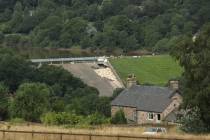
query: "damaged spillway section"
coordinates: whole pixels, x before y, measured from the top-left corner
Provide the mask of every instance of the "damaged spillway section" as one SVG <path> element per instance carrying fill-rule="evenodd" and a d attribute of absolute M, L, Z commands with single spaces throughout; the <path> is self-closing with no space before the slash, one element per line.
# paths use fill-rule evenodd
<path fill-rule="evenodd" d="M 106 57 L 84 57 L 82 58 L 68 58 L 48 59 L 35 59 L 31 60 L 32 62 L 37 63 L 38 63 L 40 67 L 43 63 L 51 64 L 49 65 L 61 66 L 65 69 L 70 72 L 76 77 L 80 78 L 83 82 L 90 86 L 94 87 L 99 90 L 100 96 L 108 96 L 108 97 L 112 96 L 114 90 L 118 88 L 124 88 L 124 86 L 121 80 L 109 62 L 108 58 Z"/>

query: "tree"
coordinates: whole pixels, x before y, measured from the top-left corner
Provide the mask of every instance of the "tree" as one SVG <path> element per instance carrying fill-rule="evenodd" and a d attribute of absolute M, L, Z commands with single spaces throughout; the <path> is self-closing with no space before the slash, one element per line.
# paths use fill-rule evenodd
<path fill-rule="evenodd" d="M 19 2 L 17 2 L 15 6 L 13 15 L 11 21 L 9 23 L 9 28 L 8 26 L 9 29 L 7 30 L 10 30 L 14 32 L 17 32 L 21 23 L 22 23 L 23 17 L 23 8 L 21 3 Z"/>
<path fill-rule="evenodd" d="M 15 4 L 16 0 L 1 0 L 0 3 L 0 12 L 3 12 L 4 10 L 9 8 L 10 9 L 11 7 L 12 9 Z"/>
<path fill-rule="evenodd" d="M 85 35 L 87 35 L 86 29 L 88 24 L 87 25 L 87 21 L 82 18 L 74 18 L 72 19 L 65 24 L 63 29 L 61 33 L 62 33 L 61 37 L 60 38 L 60 44 L 61 46 L 66 48 L 68 47 L 72 47 L 72 45 L 78 45 L 80 42 L 82 38 L 84 38 Z"/>
<path fill-rule="evenodd" d="M 111 100 L 113 100 L 125 89 L 121 88 L 116 88 L 118 89 L 115 89 L 111 98 Z"/>
<path fill-rule="evenodd" d="M 60 36 L 62 28 L 62 21 L 60 17 L 56 16 L 50 16 L 45 20 L 37 27 L 36 27 L 35 31 L 33 35 L 33 41 L 35 45 L 47 46 L 56 47 L 58 46 L 60 38 Z"/>
<path fill-rule="evenodd" d="M 164 39 L 158 41 L 155 46 L 154 49 L 155 52 L 167 52 L 169 48 L 168 45 L 168 41 L 170 41 L 166 38 L 162 38 Z"/>
<path fill-rule="evenodd" d="M 36 28 L 34 27 L 38 24 L 38 20 L 37 17 L 28 15 L 25 15 L 21 24 L 18 29 L 18 32 L 23 33 L 28 33 L 34 29 L 32 28 Z"/>
<path fill-rule="evenodd" d="M 101 115 L 101 114 L 97 112 L 95 113 L 90 115 L 86 118 L 85 118 L 88 122 L 89 125 L 100 125 L 106 123 L 107 123 L 107 121 L 105 117 L 106 116 Z"/>
<path fill-rule="evenodd" d="M 114 14 L 113 10 L 111 9 L 113 9 L 112 4 L 112 0 L 103 0 L 102 5 L 101 3 L 103 17 L 106 17 Z"/>
<path fill-rule="evenodd" d="M 183 90 L 183 94 L 184 108 L 188 110 L 193 110 L 191 109 L 197 108 L 197 111 L 195 112 L 206 129 L 206 132 L 210 132 L 210 108 L 209 110 L 210 102 L 210 84 L 209 86 L 210 81 L 209 77 L 210 77 L 209 67 L 210 63 L 210 55 L 209 57 L 210 51 L 210 24 L 208 24 L 203 27 L 201 32 L 199 36 L 194 40 L 190 37 L 186 36 L 181 38 L 183 39 L 173 51 L 173 56 L 178 59 L 181 65 L 184 69 L 183 77 L 184 81 Z M 193 124 L 189 124 L 187 125 L 191 125 Z"/>
<path fill-rule="evenodd" d="M 9 103 L 9 97 L 8 92 L 9 94 L 8 88 L 2 83 L 0 83 L 0 120 L 4 120 L 7 116 Z"/>
<path fill-rule="evenodd" d="M 97 4 L 93 4 L 89 6 L 87 10 L 87 13 L 85 17 L 90 21 L 95 21 L 100 19 L 101 17 L 101 12 L 100 14 L 101 11 L 99 9 Z"/>
<path fill-rule="evenodd" d="M 80 79 L 73 77 L 73 75 L 67 71 L 60 67 L 45 65 L 38 69 L 37 72 L 36 76 L 34 76 L 34 80 L 31 81 L 34 81 L 44 83 L 45 83 L 50 86 L 53 86 L 56 92 L 55 94 L 58 96 L 63 97 L 66 95 L 64 94 L 68 92 L 68 89 L 71 90 L 82 88 L 86 86 Z"/>
<path fill-rule="evenodd" d="M 127 118 L 126 120 L 125 115 L 123 111 L 124 110 L 120 110 L 116 112 L 114 116 L 113 118 L 112 116 L 111 123 L 114 124 L 126 124 L 127 122 Z"/>
<path fill-rule="evenodd" d="M 110 106 L 111 99 L 108 97 L 99 97 L 98 102 L 96 106 L 97 113 L 98 111 L 99 113 L 105 115 L 103 116 L 110 117 L 111 115 L 111 104 Z"/>
<path fill-rule="evenodd" d="M 0 34 L 0 45 L 4 40 L 4 35 L 1 31 Z"/>
<path fill-rule="evenodd" d="M 0 81 L 4 82 L 4 84 L 8 86 L 11 93 L 15 92 L 19 85 L 24 81 L 30 81 L 31 77 L 33 77 L 34 73 L 33 64 L 30 64 L 32 63 L 25 60 L 25 59 L 10 52 L 6 53 L 5 53 L 1 55 L 0 56 L 0 66 L 1 64 L 0 71 Z"/>
<path fill-rule="evenodd" d="M 200 113 L 198 108 L 193 108 L 185 114 L 181 119 L 180 123 L 182 123 L 181 130 L 185 131 L 183 132 L 194 133 L 202 133 L 207 131 L 207 129 L 203 121 L 200 119 L 201 117 Z"/>
<path fill-rule="evenodd" d="M 49 88 L 45 84 L 37 83 L 27 83 L 20 85 L 20 86 L 17 91 L 16 95 L 12 101 L 11 103 L 10 110 L 10 111 L 12 118 L 22 118 L 26 120 L 26 121 L 39 122 L 40 120 L 40 116 L 50 110 L 49 107 L 49 99 L 51 92 Z"/>
<path fill-rule="evenodd" d="M 135 5 L 128 5 L 128 6 L 124 8 L 123 13 L 128 17 L 131 19 L 135 20 L 139 20 L 137 19 L 139 18 L 143 15 L 143 11 L 142 10 L 139 6 Z"/>
<path fill-rule="evenodd" d="M 75 90 L 71 91 L 67 93 L 66 92 L 65 99 L 67 104 L 66 109 L 65 111 L 70 112 L 74 111 L 76 114 L 83 115 L 89 115 L 96 112 L 97 111 L 97 107 L 99 99 L 98 95 L 99 95 L 98 91 L 96 89 L 88 87 L 84 88 L 78 88 Z"/>
<path fill-rule="evenodd" d="M 144 1 L 143 1 L 142 5 L 144 8 L 144 12 L 147 16 L 151 16 L 152 17 L 162 13 L 163 11 L 167 9 L 169 1 L 168 3 L 168 1 L 160 0 L 146 0 Z"/>
<path fill-rule="evenodd" d="M 5 9 L 3 13 L 1 14 L 0 15 L 0 22 L 4 22 L 10 20 L 10 19 L 12 15 L 12 11 L 9 9 Z"/>

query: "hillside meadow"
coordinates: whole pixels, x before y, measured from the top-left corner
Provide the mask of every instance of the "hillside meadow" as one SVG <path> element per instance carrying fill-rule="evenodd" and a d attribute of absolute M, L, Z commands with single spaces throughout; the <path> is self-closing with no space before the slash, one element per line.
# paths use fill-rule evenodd
<path fill-rule="evenodd" d="M 171 56 L 167 55 L 160 55 L 156 56 L 144 56 L 137 58 L 132 57 L 112 58 L 110 60 L 111 64 L 112 64 L 116 71 L 123 80 L 125 83 L 125 81 L 129 74 L 135 74 L 135 75 L 140 83 L 141 84 L 146 84 L 159 85 L 163 86 L 167 84 L 168 80 L 171 79 L 176 78 L 180 76 L 183 70 L 182 69 L 179 65 Z"/>

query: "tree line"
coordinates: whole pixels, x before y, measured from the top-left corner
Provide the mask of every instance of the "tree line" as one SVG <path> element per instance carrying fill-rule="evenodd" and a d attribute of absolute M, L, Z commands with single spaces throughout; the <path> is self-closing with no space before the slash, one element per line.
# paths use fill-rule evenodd
<path fill-rule="evenodd" d="M 94 50 L 100 49 L 104 49 L 109 52 L 120 49 L 124 52 L 141 49 L 145 49 L 156 52 L 168 52 L 170 48 L 174 48 L 175 43 L 179 42 L 178 37 L 183 34 L 188 35 L 192 35 L 198 32 L 203 25 L 210 20 L 209 11 L 210 13 L 209 7 L 210 3 L 209 0 L 169 0 L 102 0 L 2 0 L 0 3 L 0 41 L 3 46 L 7 46 L 14 47 L 18 46 L 70 48 L 75 47 L 86 48 L 90 48 Z"/>
<path fill-rule="evenodd" d="M 83 83 L 80 79 L 73 77 L 73 75 L 61 67 L 52 66 L 48 65 L 44 65 L 38 69 L 37 65 L 33 64 L 28 60 L 23 57 L 18 55 L 14 52 L 7 49 L 0 49 L 0 117 L 1 120 L 23 119 L 23 120 L 31 122 L 49 122 L 51 117 L 56 117 L 54 124 L 57 120 L 65 120 L 71 121 L 72 117 L 73 116 L 86 118 L 81 120 L 87 120 L 90 124 L 94 124 L 98 122 L 102 123 L 109 122 L 110 114 L 110 101 L 113 99 L 110 97 L 99 97 L 99 93 L 97 89 L 90 87 Z M 58 116 L 62 117 L 65 119 L 60 119 Z M 65 122 L 60 122 L 61 124 Z M 84 116 L 88 116 L 87 118 Z"/>

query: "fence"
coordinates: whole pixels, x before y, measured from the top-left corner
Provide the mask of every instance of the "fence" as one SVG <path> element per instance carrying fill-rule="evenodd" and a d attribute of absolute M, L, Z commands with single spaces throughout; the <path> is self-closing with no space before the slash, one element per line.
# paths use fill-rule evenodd
<path fill-rule="evenodd" d="M 3 130 L 0 130 L 0 140 L 187 140 L 185 139 L 177 138 L 167 137 L 169 138 L 163 137 L 155 137 L 139 136 L 117 135 L 93 134 L 89 133 L 85 134 L 77 133 L 60 133 L 48 132 L 22 131 Z"/>

